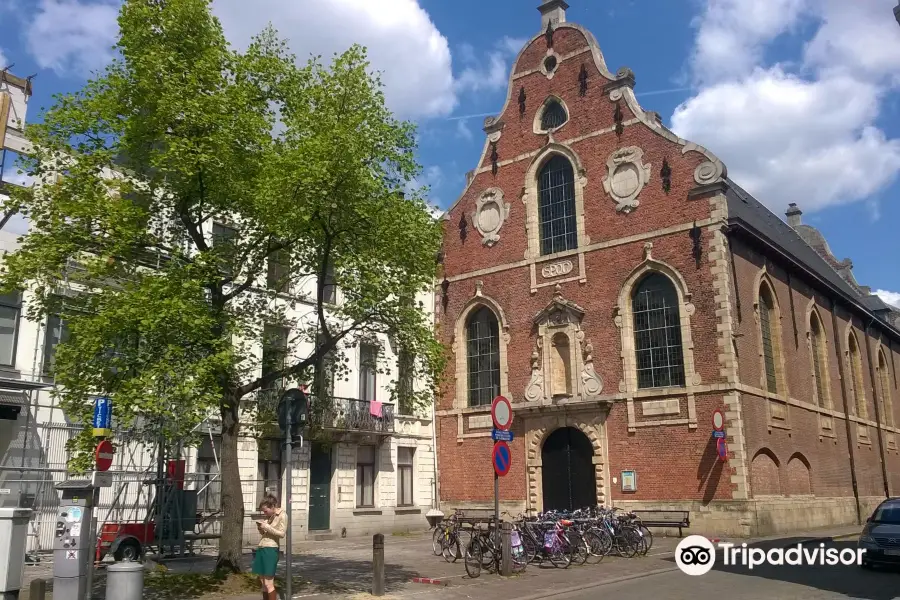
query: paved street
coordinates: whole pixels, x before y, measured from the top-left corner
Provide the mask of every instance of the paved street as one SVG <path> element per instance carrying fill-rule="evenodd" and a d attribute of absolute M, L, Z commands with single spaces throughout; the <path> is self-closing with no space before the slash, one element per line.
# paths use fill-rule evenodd
<path fill-rule="evenodd" d="M 509 578 L 487 573 L 476 579 L 467 578 L 462 562 L 451 564 L 431 554 L 430 536 L 386 538 L 386 589 L 388 598 L 415 598 L 425 600 L 459 600 L 473 598 L 531 600 L 550 596 L 575 600 L 595 599 L 600 595 L 626 599 L 747 600 L 762 598 L 804 598 L 817 599 L 862 598 L 873 600 L 888 600 L 900 596 L 900 571 L 864 571 L 856 567 L 826 566 L 800 567 L 796 566 L 743 568 L 723 566 L 720 556 L 712 572 L 698 577 L 690 577 L 680 572 L 674 562 L 674 551 L 678 539 L 657 538 L 648 557 L 628 559 L 607 557 L 600 564 L 558 569 L 551 567 L 530 566 L 526 573 Z M 329 542 L 303 542 L 294 561 L 294 576 L 302 579 L 295 587 L 295 597 L 313 600 L 352 596 L 368 596 L 371 584 L 371 539 L 354 539 Z M 187 561 L 168 561 L 169 573 L 208 573 L 212 566 L 211 556 Z M 753 543 L 764 550 L 792 546 L 803 540 L 824 535 L 823 531 Z M 212 591 L 197 588 L 196 593 L 164 597 L 189 600 L 225 597 Z M 417 576 L 438 579 L 449 584 L 441 586 L 412 582 Z M 827 547 L 855 548 L 855 540 L 828 542 Z M 228 594 L 234 600 L 252 600 L 259 596 L 249 594 Z M 36 569 L 30 567 L 29 576 L 39 576 Z M 848 528 L 827 535 L 847 534 Z M 101 583 L 96 597 L 103 598 Z M 148 600 L 157 596 L 145 595 Z"/>
<path fill-rule="evenodd" d="M 799 567 L 793 566 L 771 567 L 757 567 L 750 571 L 743 568 L 722 567 L 717 565 L 709 574 L 693 577 L 677 572 L 658 574 L 560 595 L 556 598 L 571 600 L 592 600 L 601 595 L 623 600 L 642 600 L 655 597 L 663 597 L 667 600 L 755 600 L 760 598 L 775 599 L 806 599 L 825 600 L 851 598 L 874 600 L 889 600 L 900 596 L 900 572 L 895 569 L 868 571 L 856 567 L 832 566 Z M 828 547 L 844 548 L 855 547 L 854 541 L 829 542 Z"/>

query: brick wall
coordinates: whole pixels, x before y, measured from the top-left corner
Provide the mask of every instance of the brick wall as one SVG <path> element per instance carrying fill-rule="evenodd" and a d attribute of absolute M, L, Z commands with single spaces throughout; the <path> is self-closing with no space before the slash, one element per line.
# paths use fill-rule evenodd
<path fill-rule="evenodd" d="M 802 472 L 801 465 L 808 464 L 811 493 L 820 497 L 853 495 L 849 453 L 852 448 L 860 496 L 878 496 L 884 493 L 880 446 L 875 416 L 875 397 L 865 344 L 872 344 L 872 357 L 875 361 L 881 333 L 876 328 L 867 339 L 864 321 L 845 303 L 839 302 L 835 330 L 830 296 L 814 288 L 806 278 L 794 272 L 790 277 L 784 267 L 747 242 L 731 238 L 736 285 L 740 298 L 741 309 L 735 325 L 741 383 L 756 389 L 742 394 L 747 433 L 747 454 L 751 461 L 751 490 L 755 496 L 770 494 L 773 486 L 766 481 L 771 468 L 768 457 L 774 457 L 781 477 L 780 494 L 800 494 L 793 482 L 794 474 Z M 753 312 L 762 270 L 775 293 L 780 310 L 782 339 L 787 394 L 768 395 L 760 384 L 764 367 L 760 355 L 759 324 Z M 849 432 L 852 443 L 848 450 L 848 424 L 844 406 L 845 396 L 851 415 L 855 415 L 848 351 L 848 333 L 852 329 L 859 343 L 868 418 L 863 420 L 851 416 Z M 810 346 L 808 342 L 810 310 L 816 310 L 827 342 L 822 371 L 823 383 L 830 388 L 830 406 L 823 406 L 816 387 Z M 887 447 L 887 436 L 897 436 L 893 427 L 882 430 L 885 463 L 889 483 L 896 480 L 900 459 L 896 446 Z M 786 418 L 782 423 L 770 415 L 772 404 L 786 404 Z M 891 348 L 883 343 L 885 354 L 892 354 Z M 843 360 L 844 379 L 837 363 Z M 892 372 L 888 387 L 894 388 Z M 898 406 L 893 406 L 895 424 Z M 832 429 L 822 428 L 824 420 Z"/>

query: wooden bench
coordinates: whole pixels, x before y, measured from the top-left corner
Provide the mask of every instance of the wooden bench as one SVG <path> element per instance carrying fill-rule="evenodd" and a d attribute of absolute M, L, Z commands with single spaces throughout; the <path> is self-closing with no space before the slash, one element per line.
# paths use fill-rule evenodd
<path fill-rule="evenodd" d="M 682 537 L 682 528 L 690 528 L 690 511 L 668 510 L 650 510 L 636 509 L 631 512 L 635 513 L 645 527 L 662 527 L 677 528 L 679 532 L 679 537 Z"/>

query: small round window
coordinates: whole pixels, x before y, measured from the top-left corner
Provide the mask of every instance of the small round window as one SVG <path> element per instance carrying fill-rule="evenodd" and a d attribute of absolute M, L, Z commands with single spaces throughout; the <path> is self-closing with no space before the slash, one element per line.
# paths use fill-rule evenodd
<path fill-rule="evenodd" d="M 549 73 L 553 72 L 557 66 L 557 61 L 556 57 L 551 55 L 546 57 L 544 61 L 544 66 L 545 70 Z"/>

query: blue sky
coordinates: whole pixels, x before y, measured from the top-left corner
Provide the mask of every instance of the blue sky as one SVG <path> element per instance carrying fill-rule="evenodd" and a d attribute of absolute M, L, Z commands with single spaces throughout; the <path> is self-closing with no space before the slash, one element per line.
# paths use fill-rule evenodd
<path fill-rule="evenodd" d="M 821 228 L 838 258 L 851 257 L 857 279 L 900 306 L 900 242 L 896 230 L 900 220 L 900 29 L 891 12 L 898 0 L 569 0 L 568 20 L 587 26 L 596 36 L 611 71 L 627 65 L 636 73 L 638 99 L 646 109 L 657 111 L 675 132 L 711 149 L 727 163 L 730 175 L 781 216 L 790 201 L 804 209 L 804 221 Z M 383 72 L 388 102 L 399 115 L 419 123 L 422 182 L 431 186 L 433 201 L 447 208 L 463 190 L 465 173 L 476 165 L 484 139 L 481 114 L 499 112 L 504 102 L 510 66 L 523 42 L 540 31 L 536 0 L 217 0 L 212 4 L 232 42 L 239 46 L 272 20 L 300 56 L 333 53 L 356 41 L 369 47 L 373 65 Z M 15 63 L 12 72 L 21 76 L 37 74 L 28 120 L 40 120 L 40 108 L 49 105 L 53 94 L 78 89 L 89 72 L 108 62 L 115 35 L 118 0 L 0 0 L 0 66 Z"/>

